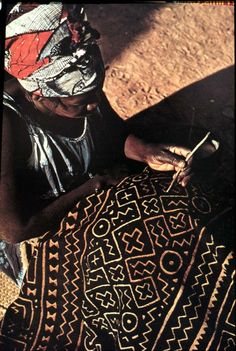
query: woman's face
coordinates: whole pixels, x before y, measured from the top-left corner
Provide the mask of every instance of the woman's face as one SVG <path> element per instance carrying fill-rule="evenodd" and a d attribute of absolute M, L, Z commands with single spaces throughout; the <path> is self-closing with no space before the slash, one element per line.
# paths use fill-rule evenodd
<path fill-rule="evenodd" d="M 97 107 L 100 101 L 101 97 L 102 87 L 100 87 L 92 91 L 85 94 L 68 97 L 62 97 L 50 98 L 40 97 L 33 94 L 31 95 L 31 99 L 34 104 L 38 110 L 45 114 L 50 115 L 60 116 L 70 118 L 77 118 L 94 111 Z"/>

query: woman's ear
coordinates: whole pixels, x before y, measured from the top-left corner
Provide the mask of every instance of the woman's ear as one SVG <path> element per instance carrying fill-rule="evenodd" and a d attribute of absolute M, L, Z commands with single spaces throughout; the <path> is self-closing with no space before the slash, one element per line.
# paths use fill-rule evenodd
<path fill-rule="evenodd" d="M 30 102 L 35 103 L 42 101 L 43 97 L 37 95 L 33 93 L 31 93 L 27 91 L 25 91 L 25 95 L 26 99 Z"/>
<path fill-rule="evenodd" d="M 35 103 L 40 102 L 43 100 L 43 97 L 37 95 L 33 93 L 31 95 L 31 101 Z"/>

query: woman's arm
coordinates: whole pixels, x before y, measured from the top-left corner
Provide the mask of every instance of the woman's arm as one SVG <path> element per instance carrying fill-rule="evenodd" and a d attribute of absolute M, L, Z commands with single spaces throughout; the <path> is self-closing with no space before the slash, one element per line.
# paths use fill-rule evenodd
<path fill-rule="evenodd" d="M 139 136 L 136 135 L 137 131 L 133 132 L 131 126 L 126 123 L 128 122 L 121 119 L 111 106 L 105 94 L 103 92 L 102 97 L 103 114 L 108 116 L 107 120 L 111 119 L 113 122 L 113 127 L 118 135 L 120 135 L 120 142 L 112 142 L 119 148 L 119 152 L 126 158 L 144 163 L 150 166 L 152 169 L 160 171 L 174 171 L 173 177 L 180 184 L 185 187 L 188 184 L 194 173 L 192 169 L 199 165 L 199 160 L 212 155 L 217 149 L 211 142 L 206 142 L 196 154 L 194 158 L 190 158 L 187 163 L 185 160 L 187 155 L 192 151 L 188 148 L 180 145 L 168 143 L 157 143 L 148 141 L 148 135 L 142 137 L 142 130 L 138 132 Z M 178 170 L 180 173 L 177 174 Z"/>
<path fill-rule="evenodd" d="M 16 143 L 14 139 L 14 132 L 11 120 L 4 112 L 2 127 L 2 141 L 1 164 L 0 201 L 0 238 L 6 241 L 16 243 L 34 237 L 39 236 L 51 228 L 60 221 L 69 209 L 76 204 L 79 199 L 94 192 L 94 190 L 110 185 L 113 185 L 118 182 L 108 176 L 96 176 L 77 188 L 63 195 L 37 213 L 24 220 L 21 214 L 21 208 L 26 205 L 29 209 L 32 204 L 24 202 L 27 197 L 22 194 L 22 190 L 17 188 L 16 175 L 16 152 Z"/>
<path fill-rule="evenodd" d="M 187 148 L 171 144 L 153 143 L 143 140 L 145 139 L 149 140 L 147 135 L 146 138 L 142 139 L 133 134 L 130 126 L 120 117 L 118 115 L 111 106 L 104 92 L 102 95 L 102 100 L 103 114 L 107 116 L 107 123 L 111 120 L 113 124 L 112 127 L 120 138 L 120 142 L 113 142 L 114 146 L 128 159 L 145 163 L 155 170 L 166 171 L 175 171 L 182 170 L 176 180 L 185 187 L 190 179 L 191 169 L 190 165 L 191 161 L 187 164 L 185 159 L 190 150 Z"/>
<path fill-rule="evenodd" d="M 131 134 L 126 139 L 124 148 L 126 157 L 138 161 L 143 162 L 150 166 L 152 169 L 160 171 L 173 171 L 175 172 L 173 176 L 179 184 L 185 187 L 187 185 L 194 174 L 193 169 L 197 170 L 198 167 L 203 159 L 206 159 L 213 155 L 217 150 L 219 146 L 218 142 L 212 139 L 204 143 L 194 156 L 193 156 L 186 162 L 186 158 L 191 151 L 190 149 L 185 147 L 174 144 L 154 143 L 149 143 Z M 181 173 L 177 174 L 178 170 Z"/>
<path fill-rule="evenodd" d="M 190 166 L 191 162 L 187 163 L 185 160 L 186 156 L 190 153 L 190 149 L 172 144 L 152 143 L 148 143 L 137 137 L 131 134 L 126 139 L 124 148 L 126 157 L 133 160 L 139 161 L 145 163 L 155 170 L 162 171 L 173 171 L 177 172 L 180 170 L 181 172 L 176 180 L 183 186 L 186 186 L 190 178 L 191 168 Z"/>

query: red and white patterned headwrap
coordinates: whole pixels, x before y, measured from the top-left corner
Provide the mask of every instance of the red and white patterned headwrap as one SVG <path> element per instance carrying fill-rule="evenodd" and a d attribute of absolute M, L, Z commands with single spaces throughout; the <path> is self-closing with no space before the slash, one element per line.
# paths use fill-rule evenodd
<path fill-rule="evenodd" d="M 100 51 L 96 41 L 99 37 L 99 33 L 90 27 L 83 6 L 75 4 L 66 4 L 58 2 L 52 2 L 47 4 L 19 3 L 13 7 L 9 14 L 9 20 L 6 26 L 5 55 L 5 69 L 13 76 L 17 78 L 20 83 L 26 90 L 45 97 L 64 97 L 82 94 L 94 89 L 104 80 L 104 67 Z"/>

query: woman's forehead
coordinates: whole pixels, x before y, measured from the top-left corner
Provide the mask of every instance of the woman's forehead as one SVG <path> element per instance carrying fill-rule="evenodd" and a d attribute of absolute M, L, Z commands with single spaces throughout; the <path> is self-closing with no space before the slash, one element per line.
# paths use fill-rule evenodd
<path fill-rule="evenodd" d="M 67 97 L 60 97 L 60 100 L 63 102 L 68 102 L 66 101 L 73 102 L 77 102 L 82 104 L 87 102 L 90 98 L 95 96 L 101 92 L 102 90 L 102 86 L 101 86 L 97 88 L 96 88 L 91 91 L 90 92 L 78 95 L 71 96 Z"/>

